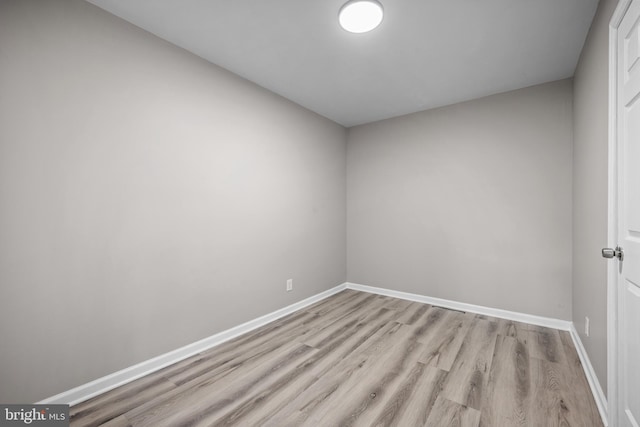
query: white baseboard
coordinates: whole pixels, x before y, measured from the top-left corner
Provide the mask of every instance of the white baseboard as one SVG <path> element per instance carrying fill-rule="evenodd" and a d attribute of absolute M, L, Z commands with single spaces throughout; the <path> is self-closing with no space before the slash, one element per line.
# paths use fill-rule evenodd
<path fill-rule="evenodd" d="M 36 403 L 41 404 L 68 404 L 72 406 L 140 378 L 163 368 L 221 344 L 234 338 L 294 312 L 317 302 L 346 289 L 346 284 L 342 284 L 328 290 L 278 310 L 180 348 L 145 361 L 48 398 Z"/>
<path fill-rule="evenodd" d="M 578 333 L 573 323 L 572 322 L 570 333 L 585 373 L 587 379 L 603 422 L 605 426 L 608 426 L 608 405 L 607 398 L 604 393 L 599 381 Z"/>
<path fill-rule="evenodd" d="M 434 305 L 461 311 L 469 312 L 562 330 L 569 331 L 573 340 L 604 424 L 607 425 L 607 401 L 579 336 L 572 322 L 564 320 L 549 318 L 459 302 L 370 286 L 351 283 L 344 283 L 328 290 L 273 312 L 180 348 L 132 366 L 38 402 L 40 404 L 68 404 L 72 406 L 140 378 L 175 363 L 221 344 L 234 338 L 331 296 L 345 289 L 350 289 Z"/>
<path fill-rule="evenodd" d="M 455 310 L 475 313 L 500 318 L 567 331 L 570 331 L 572 325 L 571 321 L 557 319 L 493 308 L 437 298 L 387 289 L 351 283 L 346 283 L 346 288 L 402 299 L 448 308 Z"/>
<path fill-rule="evenodd" d="M 381 295 L 429 304 L 461 311 L 469 312 L 516 321 L 546 327 L 567 331 L 570 333 L 580 359 L 601 417 L 605 426 L 608 426 L 607 401 L 586 351 L 573 323 L 569 321 L 515 312 L 459 302 L 387 289 L 351 283 L 346 283 L 347 288 Z"/>

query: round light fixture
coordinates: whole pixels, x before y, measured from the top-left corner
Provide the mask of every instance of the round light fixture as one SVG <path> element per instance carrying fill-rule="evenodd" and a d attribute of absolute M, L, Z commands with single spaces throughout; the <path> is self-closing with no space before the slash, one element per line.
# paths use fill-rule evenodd
<path fill-rule="evenodd" d="M 354 33 L 362 33 L 370 31 L 377 27 L 382 22 L 383 16 L 383 5 L 376 0 L 350 0 L 342 6 L 339 12 L 339 23 L 345 30 Z"/>

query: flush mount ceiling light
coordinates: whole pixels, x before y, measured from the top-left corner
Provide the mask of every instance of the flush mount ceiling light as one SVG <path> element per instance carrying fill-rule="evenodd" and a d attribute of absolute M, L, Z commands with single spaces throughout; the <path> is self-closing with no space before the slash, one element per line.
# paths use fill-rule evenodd
<path fill-rule="evenodd" d="M 362 33 L 370 31 L 377 27 L 382 22 L 383 16 L 383 5 L 376 0 L 350 0 L 341 7 L 339 14 L 339 23 L 345 30 L 354 33 Z"/>

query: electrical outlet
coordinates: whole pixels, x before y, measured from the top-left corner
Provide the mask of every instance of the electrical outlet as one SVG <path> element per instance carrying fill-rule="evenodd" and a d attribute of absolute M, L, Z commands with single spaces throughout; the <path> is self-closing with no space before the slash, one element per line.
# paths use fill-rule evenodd
<path fill-rule="evenodd" d="M 286 282 L 286 291 L 288 292 L 293 290 L 293 279 L 288 279 Z"/>
<path fill-rule="evenodd" d="M 585 325 L 584 332 L 587 337 L 590 335 L 590 322 L 589 317 L 586 317 L 585 315 Z"/>

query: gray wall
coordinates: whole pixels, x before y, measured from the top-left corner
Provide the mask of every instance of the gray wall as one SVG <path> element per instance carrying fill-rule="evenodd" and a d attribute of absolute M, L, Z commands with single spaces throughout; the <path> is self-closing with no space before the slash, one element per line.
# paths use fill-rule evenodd
<path fill-rule="evenodd" d="M 560 319 L 571 319 L 571 257 L 572 81 L 564 80 L 352 128 L 349 134 L 347 166 L 347 231 L 348 281 Z"/>
<path fill-rule="evenodd" d="M 0 0 L 0 295 L 0 403 L 35 401 L 192 342 L 345 282 L 345 191 L 346 129 L 167 43 L 87 3 L 77 0 Z M 285 293 L 285 280 L 294 278 L 294 292 Z"/>
<path fill-rule="evenodd" d="M 598 252 L 606 242 L 607 92 L 607 25 L 616 1 L 602 0 L 573 81 L 564 80 L 350 129 L 347 157 L 345 129 L 196 57 L 79 0 L 0 0 L 0 343 L 0 403 L 35 401 L 210 335 L 322 291 L 344 280 L 550 317 L 573 319 L 581 333 L 585 314 L 591 318 L 591 337 L 581 336 L 602 385 L 606 387 L 606 266 Z M 345 181 L 348 194 L 348 254 L 345 247 Z M 284 282 L 293 277 L 294 292 L 284 293 Z"/>
<path fill-rule="evenodd" d="M 608 174 L 608 25 L 617 1 L 613 0 L 601 0 L 582 53 L 574 78 L 574 110 L 573 235 L 573 320 L 601 384 L 606 393 L 607 381 L 607 301 L 606 262 L 601 258 L 600 249 L 607 245 L 607 216 L 608 194 L 607 190 Z M 590 317 L 590 337 L 584 335 L 585 316 Z"/>

